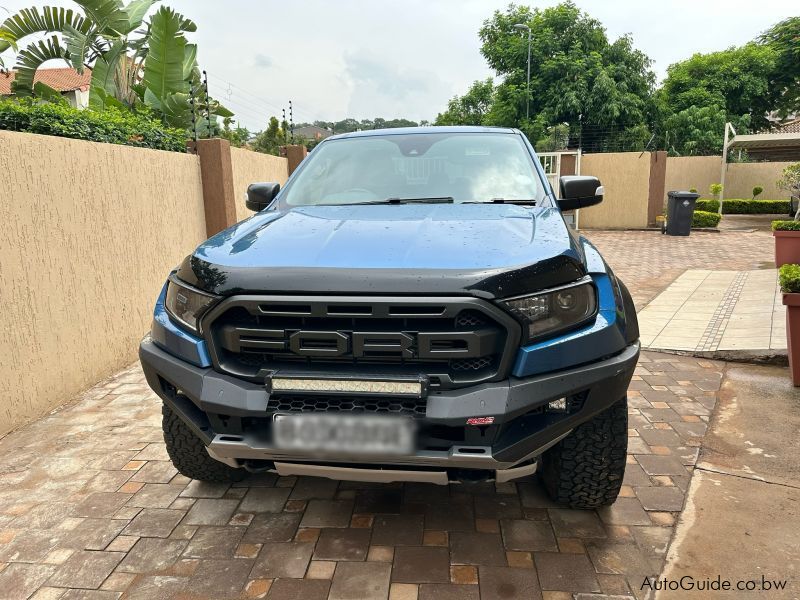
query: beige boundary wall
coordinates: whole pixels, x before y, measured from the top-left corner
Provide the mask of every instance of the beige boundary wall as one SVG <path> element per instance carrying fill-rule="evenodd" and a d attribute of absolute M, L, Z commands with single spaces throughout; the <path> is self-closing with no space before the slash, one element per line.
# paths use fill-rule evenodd
<path fill-rule="evenodd" d="M 666 157 L 665 153 L 619 153 L 587 154 L 581 157 L 581 174 L 597 176 L 601 181 L 606 192 L 603 204 L 580 210 L 579 225 L 581 229 L 613 229 L 642 228 L 655 225 L 655 215 L 662 214 L 668 191 L 696 188 L 703 197 L 710 197 L 709 188 L 711 184 L 720 182 L 721 168 L 721 158 L 717 156 L 687 157 Z M 789 194 L 778 189 L 775 183 L 789 162 L 763 162 L 759 163 L 730 163 L 727 167 L 724 198 L 751 198 L 753 186 L 762 186 L 764 190 L 759 199 L 787 199 Z"/>
<path fill-rule="evenodd" d="M 753 163 L 728 163 L 726 172 L 724 198 L 751 198 L 753 186 L 761 186 L 764 190 L 759 199 L 788 199 L 788 193 L 777 188 L 775 183 L 780 177 L 783 170 L 791 162 L 755 162 Z M 703 198 L 711 198 L 709 190 L 710 185 L 721 181 L 721 156 L 702 156 L 700 157 L 669 157 L 667 163 L 666 191 L 696 188 Z"/>
<path fill-rule="evenodd" d="M 45 413 L 135 360 L 139 341 L 149 329 L 154 303 L 167 274 L 208 234 L 204 210 L 219 199 L 205 197 L 199 156 L 28 134 L 0 131 L 0 339 L 4 340 L 0 361 L 0 435 Z M 235 151 L 230 165 L 239 182 L 252 178 L 286 177 L 287 159 Z"/>
<path fill-rule="evenodd" d="M 709 185 L 720 182 L 721 166 L 721 156 L 699 156 L 697 157 L 668 157 L 667 162 L 666 183 L 665 192 L 673 190 L 680 191 L 687 191 L 692 188 L 696 188 L 703 198 L 710 198 Z"/>
<path fill-rule="evenodd" d="M 238 222 L 254 214 L 245 205 L 246 190 L 249 184 L 257 182 L 278 182 L 283 186 L 288 178 L 287 159 L 282 157 L 273 156 L 237 148 L 231 148 L 231 153 L 233 172 L 234 195 L 236 204 L 236 217 Z"/>
<path fill-rule="evenodd" d="M 784 167 L 794 163 L 788 162 L 762 162 L 758 163 L 729 163 L 726 178 L 724 198 L 751 198 L 753 186 L 761 186 L 764 190 L 759 199 L 789 199 L 788 191 L 778 189 L 775 183 L 780 178 Z"/>
<path fill-rule="evenodd" d="M 581 157 L 581 174 L 595 176 L 599 178 L 605 189 L 604 201 L 600 204 L 580 211 L 579 228 L 595 229 L 610 228 L 617 229 L 646 227 L 648 219 L 648 204 L 651 158 L 650 153 L 644 153 L 616 153 L 586 154 Z"/>

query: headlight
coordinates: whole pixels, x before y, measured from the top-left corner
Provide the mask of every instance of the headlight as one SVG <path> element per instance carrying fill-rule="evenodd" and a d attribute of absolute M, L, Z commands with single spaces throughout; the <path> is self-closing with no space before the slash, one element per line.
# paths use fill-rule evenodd
<path fill-rule="evenodd" d="M 199 335 L 199 319 L 210 307 L 218 301 L 219 297 L 207 293 L 188 286 L 172 276 L 168 283 L 165 302 L 165 307 L 168 313 L 186 329 L 193 333 Z"/>
<path fill-rule="evenodd" d="M 523 341 L 528 342 L 546 335 L 552 335 L 572 328 L 590 319 L 595 315 L 597 304 L 595 287 L 590 283 L 581 283 L 527 296 L 502 301 L 527 327 Z"/>

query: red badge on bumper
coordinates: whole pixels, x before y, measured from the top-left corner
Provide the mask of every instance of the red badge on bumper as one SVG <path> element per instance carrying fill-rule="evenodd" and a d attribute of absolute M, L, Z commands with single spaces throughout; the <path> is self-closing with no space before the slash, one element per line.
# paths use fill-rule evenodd
<path fill-rule="evenodd" d="M 490 416 L 488 417 L 473 417 L 467 419 L 467 425 L 491 425 L 494 421 L 494 417 Z"/>

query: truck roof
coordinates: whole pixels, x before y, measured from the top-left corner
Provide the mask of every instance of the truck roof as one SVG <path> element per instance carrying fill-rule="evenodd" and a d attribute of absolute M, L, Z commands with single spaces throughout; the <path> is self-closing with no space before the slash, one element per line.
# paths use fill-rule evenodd
<path fill-rule="evenodd" d="M 512 134 L 519 133 L 517 129 L 497 127 L 471 126 L 422 126 L 418 127 L 408 127 L 365 130 L 335 135 L 326 139 L 333 140 L 354 137 L 362 137 L 409 134 L 427 134 L 450 133 L 493 133 Z"/>

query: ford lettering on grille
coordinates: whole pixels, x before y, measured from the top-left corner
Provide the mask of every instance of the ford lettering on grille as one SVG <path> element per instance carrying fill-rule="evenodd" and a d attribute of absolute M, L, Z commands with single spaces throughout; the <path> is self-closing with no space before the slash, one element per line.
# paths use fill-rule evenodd
<path fill-rule="evenodd" d="M 260 330 L 232 327 L 225 336 L 234 352 L 244 349 L 258 349 L 273 351 L 289 351 L 299 356 L 318 357 L 340 357 L 351 356 L 357 358 L 372 356 L 396 356 L 404 358 L 435 359 L 470 358 L 488 355 L 497 350 L 500 335 L 494 328 L 463 332 L 421 332 L 417 333 L 395 332 L 373 332 Z"/>
<path fill-rule="evenodd" d="M 387 376 L 426 376 L 432 387 L 449 389 L 504 377 L 510 368 L 518 342 L 519 325 L 512 317 L 489 302 L 473 298 L 357 297 L 235 296 L 224 300 L 205 316 L 202 326 L 214 367 L 222 372 L 259 383 L 271 372 L 283 370 L 313 374 L 328 373 L 357 377 L 371 373 Z"/>

